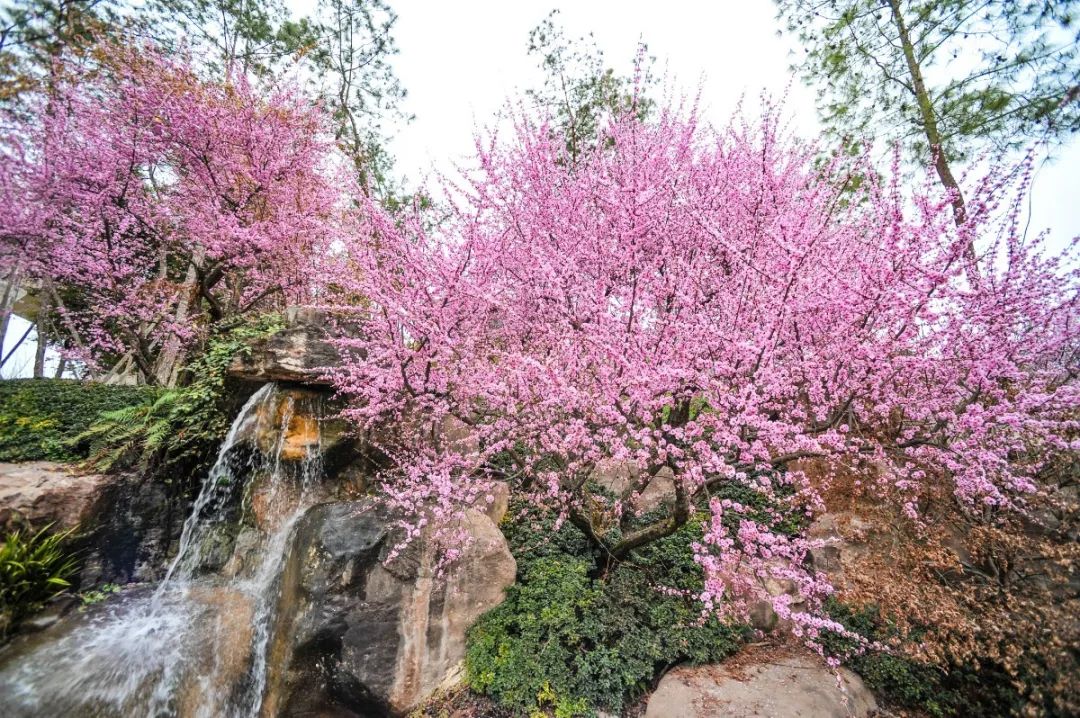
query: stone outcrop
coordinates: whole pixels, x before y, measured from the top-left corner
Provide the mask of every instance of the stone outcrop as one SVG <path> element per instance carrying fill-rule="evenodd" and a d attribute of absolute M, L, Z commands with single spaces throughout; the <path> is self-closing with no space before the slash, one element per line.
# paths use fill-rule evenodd
<path fill-rule="evenodd" d="M 74 471 L 71 466 L 47 461 L 38 461 L 18 464 L 0 463 L 0 526 L 7 530 L 23 527 L 38 529 L 50 524 L 57 530 L 69 529 L 86 523 L 92 516 L 94 506 L 100 501 L 106 487 L 115 478 L 96 474 L 85 474 Z"/>
<path fill-rule="evenodd" d="M 878 709 L 874 697 L 855 673 L 843 668 L 839 668 L 839 679 L 819 658 L 806 654 L 783 652 L 778 654 L 761 652 L 742 654 L 726 664 L 677 668 L 665 675 L 648 701 L 645 718 L 745 718 L 765 716 L 773 718 L 866 718 Z"/>
<path fill-rule="evenodd" d="M 267 338 L 260 340 L 253 345 L 250 352 L 239 355 L 234 359 L 228 370 L 229 375 L 241 379 L 260 382 L 275 381 L 299 383 L 314 386 L 329 386 L 329 382 L 324 375 L 324 369 L 338 365 L 339 359 L 338 351 L 330 340 L 328 332 L 329 320 L 323 313 L 315 309 L 294 307 L 289 309 L 286 316 L 286 328 Z"/>
<path fill-rule="evenodd" d="M 626 462 L 609 460 L 600 463 L 591 477 L 599 486 L 620 499 L 626 499 L 630 508 L 636 512 L 648 512 L 663 505 L 670 506 L 675 503 L 675 488 L 673 474 L 669 468 L 663 467 L 641 487 L 638 493 L 634 493 L 635 486 L 639 485 L 641 476 L 638 468 Z"/>
<path fill-rule="evenodd" d="M 0 527 L 5 531 L 19 528 L 36 530 L 51 524 L 54 530 L 76 529 L 73 545 L 81 560 L 80 583 L 85 586 L 105 582 L 122 583 L 153 580 L 159 576 L 171 544 L 178 537 L 186 508 L 182 497 L 172 494 L 163 483 L 132 474 L 108 475 L 81 473 L 70 465 L 47 462 L 30 462 L 18 464 L 0 464 Z"/>
<path fill-rule="evenodd" d="M 389 715 L 404 715 L 439 688 L 455 682 L 465 650 L 465 631 L 480 615 L 502 601 L 505 589 L 514 581 L 516 566 L 503 537 L 488 515 L 470 509 L 462 525 L 467 541 L 462 544 L 463 554 L 441 577 L 437 575 L 438 553 L 422 538 L 410 543 L 401 554 L 390 557 L 401 538 L 389 513 L 371 500 L 325 504 L 311 509 L 298 526 L 294 548 L 283 578 L 281 623 L 275 633 L 282 643 L 274 652 L 292 657 L 285 672 L 278 677 L 268 700 L 284 715 Z"/>

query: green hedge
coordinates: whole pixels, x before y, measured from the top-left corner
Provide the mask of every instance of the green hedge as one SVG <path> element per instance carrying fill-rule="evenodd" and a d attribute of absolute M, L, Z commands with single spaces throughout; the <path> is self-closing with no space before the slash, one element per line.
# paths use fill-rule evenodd
<path fill-rule="evenodd" d="M 76 461 L 86 458 L 89 446 L 72 446 L 68 440 L 84 432 L 102 413 L 152 401 L 156 394 L 152 388 L 137 386 L 118 386 L 72 380 L 44 379 L 0 379 L 0 462 L 16 462 L 37 460 Z"/>

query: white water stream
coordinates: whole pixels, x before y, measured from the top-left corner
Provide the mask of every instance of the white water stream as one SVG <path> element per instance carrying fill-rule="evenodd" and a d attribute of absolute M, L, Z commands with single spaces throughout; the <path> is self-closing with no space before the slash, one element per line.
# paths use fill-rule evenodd
<path fill-rule="evenodd" d="M 296 409 L 294 399 L 269 383 L 252 396 L 236 417 L 183 527 L 178 552 L 157 588 L 122 595 L 76 619 L 65 621 L 62 630 L 8 648 L 0 657 L 0 717 L 181 716 L 248 718 L 259 716 L 269 675 L 268 653 L 281 590 L 281 576 L 296 523 L 313 502 L 313 491 L 322 477 L 321 439 L 300 461 L 283 461 L 283 446 Z M 205 563 L 220 547 L 224 536 L 237 528 L 239 482 L 254 481 L 259 478 L 260 520 L 255 520 L 245 503 L 244 516 L 259 528 L 246 528 L 217 574 L 205 572 Z M 241 442 L 259 445 L 258 436 L 276 436 L 276 441 L 262 450 L 238 450 Z M 304 407 L 317 415 L 319 407 Z"/>

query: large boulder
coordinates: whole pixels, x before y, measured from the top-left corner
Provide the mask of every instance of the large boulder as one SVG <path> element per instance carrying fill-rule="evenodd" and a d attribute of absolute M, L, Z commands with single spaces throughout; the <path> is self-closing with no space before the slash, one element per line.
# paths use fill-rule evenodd
<path fill-rule="evenodd" d="M 103 582 L 121 583 L 152 580 L 158 577 L 171 545 L 178 537 L 184 517 L 184 499 L 174 487 L 134 474 L 104 475 L 80 472 L 70 465 L 47 462 L 31 462 L 18 464 L 0 463 L 0 530 L 37 530 L 49 525 L 55 530 L 76 529 L 71 545 L 80 557 L 82 586 Z"/>
<path fill-rule="evenodd" d="M 465 631 L 480 615 L 502 601 L 505 589 L 514 581 L 516 565 L 499 530 L 487 515 L 470 509 L 461 525 L 467 537 L 460 557 L 438 576 L 439 555 L 422 536 L 395 556 L 401 537 L 391 513 L 372 500 L 319 505 L 308 512 L 298 525 L 294 547 L 283 580 L 277 651 L 292 657 L 286 672 L 271 684 L 267 709 L 286 715 L 404 715 L 438 689 L 452 684 L 459 676 L 465 649 Z"/>
<path fill-rule="evenodd" d="M 814 655 L 787 652 L 775 653 L 742 654 L 726 664 L 677 668 L 665 675 L 648 701 L 645 718 L 744 718 L 766 716 L 773 718 L 866 718 L 877 710 L 876 700 L 857 675 L 842 667 L 836 674 Z"/>
<path fill-rule="evenodd" d="M 69 465 L 45 461 L 22 463 L 0 463 L 0 526 L 7 530 L 23 527 L 40 528 L 51 523 L 56 530 L 69 529 L 85 523 L 90 519 L 94 508 L 112 479 L 102 475 L 77 472 Z"/>
<path fill-rule="evenodd" d="M 291 382 L 319 386 L 329 386 L 330 382 L 325 375 L 325 369 L 339 365 L 340 358 L 328 332 L 329 321 L 325 314 L 313 308 L 293 307 L 286 313 L 286 327 L 269 337 L 256 342 L 248 353 L 242 353 L 235 358 L 228 369 L 229 375 L 241 379 L 260 382 L 277 381 Z"/>

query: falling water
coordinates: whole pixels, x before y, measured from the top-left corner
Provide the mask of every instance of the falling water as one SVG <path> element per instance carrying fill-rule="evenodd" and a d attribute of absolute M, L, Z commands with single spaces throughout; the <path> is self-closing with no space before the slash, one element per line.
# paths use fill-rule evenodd
<path fill-rule="evenodd" d="M 233 422 L 220 448 L 215 462 L 203 483 L 189 515 L 184 523 L 177 552 L 155 594 L 155 598 L 159 598 L 167 591 L 174 576 L 179 571 L 178 578 L 189 578 L 198 565 L 201 552 L 208 529 L 222 521 L 230 489 L 237 476 L 233 449 L 242 431 L 248 428 L 251 421 L 258 419 L 256 408 L 270 398 L 276 389 L 275 385 L 268 383 L 255 392 L 244 405 Z"/>
<path fill-rule="evenodd" d="M 281 575 L 294 526 L 313 501 L 322 473 L 321 435 L 299 462 L 282 461 L 283 449 L 296 408 L 295 398 L 269 383 L 251 397 L 234 421 L 185 523 L 176 555 L 157 589 L 124 595 L 95 611 L 67 622 L 65 632 L 42 643 L 16 646 L 0 658 L 0 716 L 192 716 L 250 718 L 259 714 L 267 682 L 269 649 L 281 586 Z M 238 539 L 230 560 L 232 579 L 203 570 L 207 555 L 234 518 L 239 482 L 255 480 L 261 476 L 264 514 L 256 523 L 243 550 Z M 271 410 L 277 401 L 280 415 L 273 446 L 251 452 L 238 451 L 238 442 L 264 432 L 260 422 L 276 421 Z M 234 645 L 238 621 L 248 643 L 248 651 Z"/>

